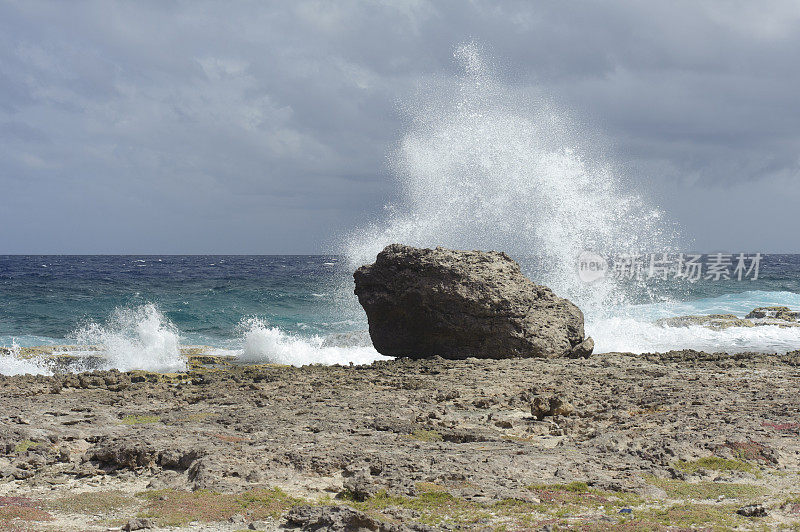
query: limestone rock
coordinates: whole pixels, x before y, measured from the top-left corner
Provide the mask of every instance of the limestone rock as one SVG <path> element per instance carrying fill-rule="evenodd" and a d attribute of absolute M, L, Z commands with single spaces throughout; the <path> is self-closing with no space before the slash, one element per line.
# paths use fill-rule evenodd
<path fill-rule="evenodd" d="M 664 327 L 687 327 L 697 325 L 714 330 L 720 330 L 732 327 L 751 327 L 773 325 L 784 328 L 793 327 L 800 327 L 800 313 L 791 310 L 787 307 L 759 307 L 747 314 L 745 318 L 740 318 L 732 314 L 691 315 L 663 318 L 656 321 L 657 325 Z"/>
<path fill-rule="evenodd" d="M 568 416 L 574 413 L 574 406 L 570 403 L 557 396 L 555 396 L 545 399 L 536 396 L 531 403 L 531 413 L 536 419 L 541 420 L 545 417 L 550 416 Z"/>
<path fill-rule="evenodd" d="M 798 321 L 800 318 L 800 312 L 795 312 L 784 306 L 776 306 L 772 307 L 757 307 L 746 316 L 747 319 L 752 319 L 771 318 L 788 321 Z"/>
<path fill-rule="evenodd" d="M 402 532 L 419 531 L 426 531 L 431 529 L 423 525 L 412 524 L 408 525 L 387 523 L 374 518 L 364 513 L 345 506 L 299 506 L 292 509 L 287 516 L 287 521 L 283 528 L 288 529 L 299 529 L 305 531 L 327 531 L 331 532 L 342 531 Z"/>
<path fill-rule="evenodd" d="M 747 319 L 742 319 L 732 314 L 713 314 L 709 315 L 694 315 L 663 318 L 656 321 L 656 324 L 663 327 L 687 327 L 695 325 L 700 325 L 709 329 L 718 330 L 726 329 L 730 327 L 752 327 L 756 325 Z"/>
<path fill-rule="evenodd" d="M 155 526 L 151 520 L 144 518 L 135 518 L 128 520 L 121 530 L 128 531 L 135 531 L 147 529 L 155 528 Z"/>
<path fill-rule="evenodd" d="M 761 505 L 757 504 L 752 504 L 740 508 L 736 510 L 736 513 L 742 516 L 747 517 L 764 517 L 768 515 L 767 510 Z"/>
<path fill-rule="evenodd" d="M 575 346 L 569 354 L 569 358 L 588 358 L 592 354 L 594 347 L 594 343 L 593 338 L 589 337 L 579 344 Z"/>
<path fill-rule="evenodd" d="M 535 284 L 523 275 L 518 264 L 501 252 L 458 251 L 441 248 L 421 249 L 393 243 L 380 252 L 374 264 L 363 266 L 354 273 L 355 292 L 367 314 L 372 343 L 379 352 L 388 356 L 420 358 L 438 355 L 448 359 L 481 358 L 548 357 L 568 356 L 578 347 L 577 356 L 587 356 L 593 344 L 585 342 L 583 314 L 573 303 L 555 295 L 548 287 Z"/>

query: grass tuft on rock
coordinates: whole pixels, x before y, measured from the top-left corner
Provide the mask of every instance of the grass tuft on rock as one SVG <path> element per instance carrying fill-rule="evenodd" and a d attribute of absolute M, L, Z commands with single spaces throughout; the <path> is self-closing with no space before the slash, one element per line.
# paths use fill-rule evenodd
<path fill-rule="evenodd" d="M 160 417 L 153 415 L 128 415 L 123 417 L 120 424 L 127 425 L 132 425 L 145 424 L 156 423 L 160 422 Z"/>
<path fill-rule="evenodd" d="M 18 453 L 23 453 L 33 448 L 35 448 L 41 445 L 41 443 L 32 441 L 33 440 L 26 439 L 17 444 L 14 448 L 14 452 L 20 454 Z"/>
<path fill-rule="evenodd" d="M 587 493 L 591 490 L 586 482 L 573 482 L 566 484 L 538 484 L 527 486 L 527 489 L 534 491 L 561 491 L 577 493 Z"/>
<path fill-rule="evenodd" d="M 676 469 L 692 474 L 696 473 L 700 470 L 729 471 L 753 473 L 757 473 L 758 469 L 751 463 L 741 460 L 727 459 L 714 456 L 711 456 L 692 461 L 679 460 L 675 465 Z"/>
<path fill-rule="evenodd" d="M 441 433 L 437 431 L 433 430 L 418 429 L 409 435 L 410 438 L 425 442 L 440 442 L 444 439 Z"/>

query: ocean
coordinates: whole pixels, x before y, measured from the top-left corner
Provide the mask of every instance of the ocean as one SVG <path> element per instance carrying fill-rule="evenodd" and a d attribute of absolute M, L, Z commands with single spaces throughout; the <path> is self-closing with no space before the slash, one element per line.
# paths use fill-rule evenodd
<path fill-rule="evenodd" d="M 85 345 L 100 346 L 110 366 L 120 369 L 174 370 L 183 367 L 179 347 L 203 345 L 212 353 L 234 356 L 244 362 L 270 362 L 299 365 L 313 363 L 368 363 L 382 357 L 369 344 L 366 317 L 353 294 L 352 265 L 344 257 L 329 255 L 285 256 L 0 256 L 0 345 L 8 348 L 0 357 L 0 374 L 49 372 L 45 365 L 17 356 L 21 347 L 71 345 L 70 352 L 81 352 Z M 575 297 L 585 313 L 587 333 L 596 340 L 596 353 L 612 351 L 648 352 L 687 348 L 717 351 L 786 351 L 800 348 L 800 328 L 782 328 L 777 326 L 737 327 L 716 331 L 701 327 L 660 327 L 653 322 L 659 318 L 682 315 L 728 313 L 742 317 L 755 307 L 781 305 L 800 310 L 800 255 L 765 255 L 762 261 L 758 279 L 700 280 L 696 283 L 644 282 L 625 287 L 626 300 L 597 309 Z M 545 275 L 533 259 L 519 258 L 524 270 L 535 281 Z"/>

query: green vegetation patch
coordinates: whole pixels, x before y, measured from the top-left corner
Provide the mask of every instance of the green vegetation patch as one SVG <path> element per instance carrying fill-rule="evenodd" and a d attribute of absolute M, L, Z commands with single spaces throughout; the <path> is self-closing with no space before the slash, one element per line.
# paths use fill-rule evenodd
<path fill-rule="evenodd" d="M 420 517 L 414 520 L 431 525 L 474 525 L 483 521 L 488 522 L 493 516 L 490 505 L 483 505 L 455 497 L 448 492 L 437 488 L 432 491 L 422 492 L 416 497 L 390 495 L 383 491 L 361 503 L 345 493 L 341 497 L 348 505 L 382 519 L 387 519 L 381 512 L 387 509 L 397 507 L 417 511 Z"/>
<path fill-rule="evenodd" d="M 71 514 L 103 514 L 117 512 L 140 504 L 138 500 L 119 491 L 97 491 L 95 492 L 69 493 L 54 499 L 47 502 L 48 510 Z"/>
<path fill-rule="evenodd" d="M 125 425 L 132 425 L 145 424 L 156 423 L 160 422 L 160 417 L 153 415 L 128 415 L 122 418 L 121 423 Z"/>
<path fill-rule="evenodd" d="M 26 439 L 17 444 L 14 448 L 14 453 L 23 453 L 33 448 L 35 448 L 41 445 L 41 443 Z"/>
<path fill-rule="evenodd" d="M 418 429 L 409 435 L 410 438 L 425 442 L 440 442 L 444 439 L 441 433 L 437 431 L 433 430 Z"/>
<path fill-rule="evenodd" d="M 538 484 L 527 486 L 528 490 L 540 492 L 560 492 L 579 493 L 583 494 L 592 491 L 586 482 L 573 482 L 568 484 Z"/>
<path fill-rule="evenodd" d="M 538 485 L 529 487 L 540 497 L 541 502 L 530 502 L 514 499 L 509 499 L 488 503 L 471 501 L 452 495 L 442 485 L 426 482 L 417 484 L 418 495 L 414 497 L 389 495 L 384 491 L 364 501 L 359 501 L 345 493 L 340 496 L 351 506 L 381 519 L 388 519 L 383 511 L 392 508 L 402 508 L 415 511 L 418 515 L 414 521 L 435 526 L 450 526 L 470 529 L 489 527 L 500 530 L 537 529 L 546 524 L 557 524 L 566 516 L 579 518 L 581 530 L 591 525 L 592 520 L 606 514 L 617 515 L 619 509 L 642 500 L 634 494 L 607 492 L 590 488 L 585 483 Z M 585 517 L 588 512 L 595 515 Z"/>
<path fill-rule="evenodd" d="M 278 488 L 253 490 L 238 494 L 224 494 L 206 490 L 187 492 L 168 489 L 147 491 L 138 495 L 146 501 L 146 508 L 138 516 L 154 519 L 159 526 L 183 526 L 191 522 L 212 522 L 226 520 L 236 514 L 246 514 L 252 519 L 276 518 L 295 506 L 308 503 L 308 501 L 288 495 Z"/>
<path fill-rule="evenodd" d="M 728 447 L 736 458 L 741 460 L 761 462 L 767 464 L 772 463 L 772 449 L 763 444 L 751 441 L 744 441 L 742 442 L 734 442 L 726 443 L 725 446 Z"/>
<path fill-rule="evenodd" d="M 700 458 L 700 459 L 692 461 L 680 461 L 675 464 L 675 468 L 688 473 L 693 474 L 702 469 L 720 471 L 734 471 L 752 473 L 757 473 L 758 469 L 751 463 L 741 460 L 735 460 L 722 458 L 714 456 Z"/>
<path fill-rule="evenodd" d="M 685 529 L 730 530 L 742 525 L 751 524 L 747 519 L 736 514 L 737 505 L 685 504 L 680 504 L 662 509 L 648 509 L 637 513 L 637 523 L 643 525 L 648 524 Z"/>
<path fill-rule="evenodd" d="M 648 482 L 664 490 L 671 499 L 716 499 L 722 496 L 726 498 L 747 499 L 764 495 L 769 491 L 764 487 L 750 484 L 721 482 L 691 482 L 661 479 L 654 477 L 647 477 Z"/>

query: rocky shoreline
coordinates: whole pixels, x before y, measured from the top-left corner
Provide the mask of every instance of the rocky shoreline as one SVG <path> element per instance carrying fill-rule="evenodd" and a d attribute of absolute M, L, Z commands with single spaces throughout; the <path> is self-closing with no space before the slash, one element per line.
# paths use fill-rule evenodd
<path fill-rule="evenodd" d="M 698 325 L 714 330 L 720 330 L 732 327 L 743 327 L 776 326 L 782 328 L 791 328 L 800 327 L 800 322 L 798 318 L 799 313 L 791 310 L 787 307 L 779 306 L 775 307 L 759 307 L 752 310 L 743 318 L 730 314 L 690 315 L 658 319 L 655 323 L 663 327 L 686 327 Z"/>
<path fill-rule="evenodd" d="M 0 377 L 3 411 L 0 418 L 0 530 L 106 530 L 110 529 L 279 530 L 589 529 L 662 530 L 695 528 L 750 529 L 800 526 L 800 403 L 797 399 L 800 351 L 782 355 L 709 353 L 684 351 L 659 354 L 600 354 L 587 359 L 400 359 L 363 366 L 237 366 L 209 357 L 195 359 L 185 374 L 105 371 L 66 375 Z"/>

